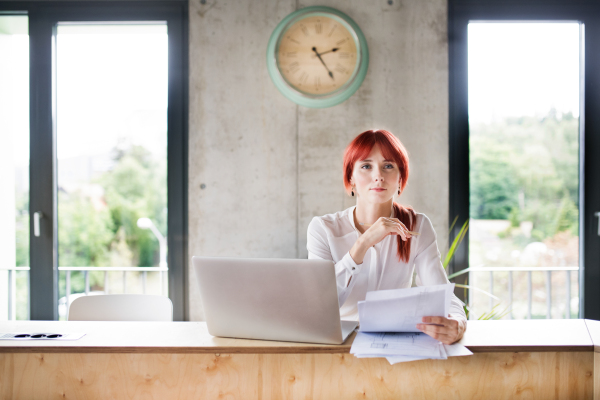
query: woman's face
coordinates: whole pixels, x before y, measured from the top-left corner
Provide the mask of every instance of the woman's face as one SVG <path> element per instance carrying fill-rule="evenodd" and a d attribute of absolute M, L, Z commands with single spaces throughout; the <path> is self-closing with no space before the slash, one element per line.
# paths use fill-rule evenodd
<path fill-rule="evenodd" d="M 391 160 L 386 160 L 382 154 L 378 145 L 375 145 L 368 156 L 363 160 L 359 160 L 355 163 L 351 180 L 351 184 L 355 187 L 354 191 L 360 198 L 369 202 L 378 203 L 383 203 L 389 201 L 398 192 L 401 177 L 399 169 L 396 163 Z"/>

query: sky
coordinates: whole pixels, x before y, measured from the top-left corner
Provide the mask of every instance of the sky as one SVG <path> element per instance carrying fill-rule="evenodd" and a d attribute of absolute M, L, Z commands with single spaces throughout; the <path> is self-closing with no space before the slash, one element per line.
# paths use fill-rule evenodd
<path fill-rule="evenodd" d="M 118 144 L 125 147 L 132 144 L 140 144 L 159 156 L 166 156 L 167 108 L 167 29 L 165 24 L 153 25 L 117 26 L 113 25 L 59 26 L 57 40 L 57 155 L 59 160 L 78 156 L 107 154 Z M 0 54 L 4 60 L 2 71 L 7 70 L 10 77 L 0 89 L 0 104 L 8 105 L 3 109 L 7 115 L 0 123 L 2 134 L 10 137 L 13 148 L 13 164 L 22 168 L 29 163 L 29 94 L 28 39 L 25 34 L 7 36 L 0 34 Z"/>
<path fill-rule="evenodd" d="M 511 23 L 489 22 L 471 22 L 468 27 L 468 53 L 469 115 L 470 123 L 491 123 L 508 117 L 521 116 L 545 116 L 552 107 L 560 113 L 572 112 L 575 116 L 579 116 L 579 24 L 574 22 L 570 23 L 549 23 L 523 22 Z"/>
<path fill-rule="evenodd" d="M 141 144 L 155 154 L 166 156 L 167 108 L 167 26 L 163 25 L 59 25 L 57 37 L 57 155 L 59 160 L 85 154 L 92 155 L 108 152 L 117 145 Z"/>

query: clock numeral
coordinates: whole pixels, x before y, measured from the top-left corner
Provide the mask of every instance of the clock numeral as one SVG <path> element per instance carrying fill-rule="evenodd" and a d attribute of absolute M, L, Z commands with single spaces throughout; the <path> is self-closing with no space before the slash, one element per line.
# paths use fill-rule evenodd
<path fill-rule="evenodd" d="M 328 37 L 332 37 L 331 36 L 337 27 L 339 25 L 334 25 L 330 32 L 329 31 Z"/>
<path fill-rule="evenodd" d="M 308 30 L 304 25 L 300 25 L 300 27 L 302 31 L 305 35 L 305 36 L 309 36 L 309 34 Z"/>
<path fill-rule="evenodd" d="M 285 37 L 287 38 L 287 39 L 297 44 L 299 44 L 301 43 L 290 36 L 289 35 Z"/>
<path fill-rule="evenodd" d="M 342 39 L 335 43 L 338 45 L 341 45 L 342 44 L 348 40 L 349 40 L 349 38 L 346 38 Z"/>
<path fill-rule="evenodd" d="M 321 85 L 320 77 L 315 77 L 314 80 L 315 89 L 318 90 L 319 90 L 319 89 Z"/>
<path fill-rule="evenodd" d="M 322 32 L 322 25 L 320 21 L 321 20 L 317 20 L 316 24 L 315 25 L 315 30 L 317 34 L 321 34 Z"/>
<path fill-rule="evenodd" d="M 289 57 L 295 57 L 297 56 L 297 52 L 288 52 L 284 54 L 286 55 L 284 56 Z"/>
<path fill-rule="evenodd" d="M 299 67 L 299 63 L 298 62 L 294 62 L 289 65 L 289 72 L 292 74 L 296 73 L 298 71 Z"/>
<path fill-rule="evenodd" d="M 339 57 L 343 59 L 347 59 L 351 57 L 352 55 L 351 53 L 345 52 L 341 52 L 340 54 L 339 52 Z"/>
<path fill-rule="evenodd" d="M 347 69 L 340 64 L 337 64 L 334 70 L 341 73 L 347 73 L 348 71 Z"/>
<path fill-rule="evenodd" d="M 308 81 L 309 75 L 307 72 L 303 71 L 299 78 L 299 86 L 304 84 Z"/>

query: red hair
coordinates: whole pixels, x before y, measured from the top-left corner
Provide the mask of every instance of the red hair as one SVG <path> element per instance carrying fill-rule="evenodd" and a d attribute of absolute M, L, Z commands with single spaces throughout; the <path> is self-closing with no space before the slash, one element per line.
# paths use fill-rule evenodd
<path fill-rule="evenodd" d="M 346 148 L 343 161 L 344 179 L 344 185 L 348 193 L 352 190 L 350 182 L 354 168 L 356 162 L 367 158 L 374 146 L 378 145 L 382 154 L 386 160 L 393 160 L 399 168 L 401 179 L 401 190 L 404 190 L 409 176 L 409 161 L 408 152 L 398 138 L 388 131 L 384 130 L 369 130 L 358 135 Z M 394 218 L 398 218 L 410 231 L 413 231 L 416 221 L 416 212 L 409 206 L 403 206 L 393 201 Z M 411 237 L 404 242 L 399 234 L 397 237 L 398 247 L 398 256 L 401 261 L 408 262 L 410 258 Z"/>

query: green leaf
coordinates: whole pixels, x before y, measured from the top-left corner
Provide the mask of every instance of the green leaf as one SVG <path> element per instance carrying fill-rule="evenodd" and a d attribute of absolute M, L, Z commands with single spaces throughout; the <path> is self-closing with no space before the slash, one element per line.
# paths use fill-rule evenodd
<path fill-rule="evenodd" d="M 452 244 L 443 262 L 444 269 L 446 269 L 454 255 L 455 251 L 462 242 L 467 232 L 469 223 L 469 219 L 467 219 L 461 228 L 458 234 L 454 239 Z"/>
<path fill-rule="evenodd" d="M 485 313 L 481 315 L 478 319 L 479 320 L 491 320 L 493 319 L 498 320 L 502 318 L 507 315 L 510 311 L 510 304 L 502 311 L 497 311 L 496 308 L 502 303 L 498 303 L 492 307 L 492 309 L 489 313 Z"/>
<path fill-rule="evenodd" d="M 449 230 L 449 236 L 451 233 L 453 228 L 457 221 L 459 217 L 459 215 L 457 215 L 454 219 Z"/>

